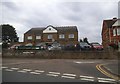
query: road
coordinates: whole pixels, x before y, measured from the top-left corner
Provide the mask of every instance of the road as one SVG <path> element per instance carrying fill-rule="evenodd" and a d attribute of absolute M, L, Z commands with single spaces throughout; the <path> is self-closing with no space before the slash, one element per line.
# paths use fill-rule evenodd
<path fill-rule="evenodd" d="M 1 69 L 2 67 L 3 82 L 103 82 L 112 83 L 116 83 L 116 80 L 112 78 L 111 78 L 104 74 L 100 72 L 96 66 L 100 64 L 117 63 L 117 60 L 89 60 L 71 59 L 17 59 L 13 58 L 9 59 L 8 58 L 6 59 L 2 59 L 3 63 Z"/>

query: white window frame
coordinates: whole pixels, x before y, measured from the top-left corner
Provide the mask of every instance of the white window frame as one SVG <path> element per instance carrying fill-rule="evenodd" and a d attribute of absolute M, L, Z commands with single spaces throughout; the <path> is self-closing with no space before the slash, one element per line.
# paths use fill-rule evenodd
<path fill-rule="evenodd" d="M 41 39 L 41 37 L 42 36 L 38 35 L 36 37 L 37 40 Z"/>
<path fill-rule="evenodd" d="M 117 35 L 120 35 L 120 28 L 117 28 Z"/>
<path fill-rule="evenodd" d="M 48 39 L 53 39 L 53 35 L 49 34 L 48 37 Z"/>
<path fill-rule="evenodd" d="M 116 36 L 116 29 L 113 29 L 113 36 Z"/>
<path fill-rule="evenodd" d="M 60 34 L 59 37 L 59 39 L 64 39 L 65 37 L 65 35 L 64 34 Z"/>
<path fill-rule="evenodd" d="M 69 34 L 69 38 L 74 38 L 74 34 Z"/>
<path fill-rule="evenodd" d="M 27 36 L 28 41 L 29 40 L 32 40 L 32 36 Z"/>

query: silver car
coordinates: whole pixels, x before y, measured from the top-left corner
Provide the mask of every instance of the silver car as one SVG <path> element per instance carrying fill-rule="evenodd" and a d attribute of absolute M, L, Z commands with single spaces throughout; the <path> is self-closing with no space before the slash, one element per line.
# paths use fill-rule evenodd
<path fill-rule="evenodd" d="M 61 50 L 61 45 L 58 43 L 54 43 L 50 46 L 48 46 L 48 50 L 50 51 L 51 50 Z"/>

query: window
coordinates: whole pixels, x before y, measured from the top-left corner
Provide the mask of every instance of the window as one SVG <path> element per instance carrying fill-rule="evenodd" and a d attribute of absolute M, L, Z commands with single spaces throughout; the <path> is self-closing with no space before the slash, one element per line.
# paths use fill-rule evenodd
<path fill-rule="evenodd" d="M 48 35 L 48 39 L 52 39 L 52 35 Z"/>
<path fill-rule="evenodd" d="M 51 30 L 51 28 L 48 29 Z"/>
<path fill-rule="evenodd" d="M 60 39 L 64 39 L 65 37 L 65 35 L 64 34 L 60 34 L 59 37 Z"/>
<path fill-rule="evenodd" d="M 32 36 L 28 36 L 27 38 L 28 40 L 32 40 Z"/>
<path fill-rule="evenodd" d="M 117 28 L 117 35 L 120 35 L 120 28 Z"/>
<path fill-rule="evenodd" d="M 41 36 L 36 36 L 36 39 L 41 39 Z"/>
<path fill-rule="evenodd" d="M 74 34 L 69 34 L 69 38 L 74 38 Z"/>
<path fill-rule="evenodd" d="M 116 31 L 117 30 L 113 29 L 113 36 L 116 36 Z"/>

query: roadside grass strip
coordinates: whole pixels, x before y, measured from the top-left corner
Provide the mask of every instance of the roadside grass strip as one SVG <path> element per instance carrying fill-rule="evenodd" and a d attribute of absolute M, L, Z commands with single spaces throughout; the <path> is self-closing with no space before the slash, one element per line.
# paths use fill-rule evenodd
<path fill-rule="evenodd" d="M 72 74 L 64 73 L 63 76 L 60 77 L 66 78 L 75 79 L 76 75 L 74 74 Z"/>
<path fill-rule="evenodd" d="M 4 69 L 7 71 L 14 71 L 11 69 Z"/>
<path fill-rule="evenodd" d="M 49 73 L 45 75 L 52 76 L 56 77 L 60 75 L 60 73 L 58 72 L 47 72 Z"/>
<path fill-rule="evenodd" d="M 98 64 L 97 66 L 96 64 L 96 68 L 102 73 L 107 76 L 116 80 L 120 80 L 120 78 L 111 74 L 107 72 L 103 69 L 100 67 L 104 66 L 102 64 Z"/>
<path fill-rule="evenodd" d="M 80 79 L 82 80 L 89 81 L 95 81 L 94 78 L 95 77 L 87 76 L 80 75 Z"/>
<path fill-rule="evenodd" d="M 116 80 L 107 78 L 98 78 L 98 82 L 108 82 L 112 83 L 116 82 Z"/>

